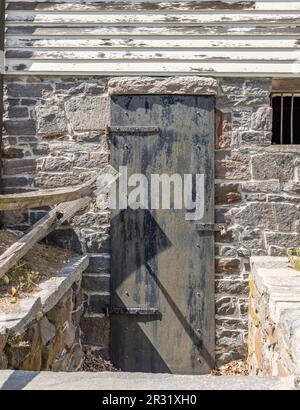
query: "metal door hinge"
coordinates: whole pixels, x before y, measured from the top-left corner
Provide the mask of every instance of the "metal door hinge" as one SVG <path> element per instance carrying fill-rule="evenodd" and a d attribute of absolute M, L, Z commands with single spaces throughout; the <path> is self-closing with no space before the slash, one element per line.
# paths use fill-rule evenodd
<path fill-rule="evenodd" d="M 107 129 L 107 133 L 125 133 L 129 134 L 140 133 L 157 133 L 161 130 L 160 129 L 159 127 L 151 126 L 108 126 Z"/>
<path fill-rule="evenodd" d="M 199 232 L 219 232 L 222 234 L 220 235 L 225 235 L 227 231 L 226 228 L 226 226 L 222 224 L 203 223 L 197 223 L 196 226 L 196 230 Z"/>
<path fill-rule="evenodd" d="M 108 308 L 109 314 L 126 315 L 131 315 L 150 316 L 156 316 L 161 315 L 159 310 L 155 308 L 137 307 L 138 308 L 111 307 L 113 308 Z"/>

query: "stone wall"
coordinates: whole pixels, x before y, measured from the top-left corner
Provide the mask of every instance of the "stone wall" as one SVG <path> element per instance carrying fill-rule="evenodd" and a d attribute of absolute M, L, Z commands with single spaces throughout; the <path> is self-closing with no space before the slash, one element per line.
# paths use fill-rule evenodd
<path fill-rule="evenodd" d="M 299 146 L 284 147 L 271 145 L 272 131 L 272 110 L 270 106 L 270 96 L 272 84 L 271 79 L 224 79 L 219 82 L 220 92 L 217 102 L 216 141 L 216 222 L 226 222 L 228 230 L 226 236 L 216 235 L 216 303 L 217 331 L 216 335 L 217 353 L 220 362 L 237 359 L 245 355 L 247 347 L 248 278 L 250 269 L 249 257 L 256 255 L 286 255 L 286 247 L 298 244 L 300 239 L 299 223 L 300 219 L 299 210 L 300 198 L 299 165 L 300 151 Z"/>
<path fill-rule="evenodd" d="M 36 312 L 32 321 L 21 330 L 4 333 L 0 332 L 0 369 L 30 370 L 73 371 L 79 370 L 82 364 L 84 356 L 81 338 L 80 322 L 83 310 L 83 299 L 82 298 L 81 279 L 76 282 L 66 291 L 64 295 L 55 305 L 52 309 L 45 313 L 41 309 Z"/>
<path fill-rule="evenodd" d="M 251 375 L 284 377 L 290 375 L 294 375 L 299 383 L 300 369 L 300 279 L 299 272 L 289 266 L 286 257 L 253 257 L 251 261 L 252 271 L 250 285 L 249 324 L 249 347 L 248 360 Z"/>
<path fill-rule="evenodd" d="M 109 121 L 109 99 L 106 94 L 107 83 L 106 79 L 98 78 L 67 79 L 30 77 L 26 78 L 10 78 L 6 78 L 5 125 L 4 147 L 2 152 L 4 173 L 2 182 L 4 192 L 21 192 L 28 190 L 68 186 L 84 182 L 109 162 L 109 144 L 106 134 L 106 127 Z M 83 343 L 92 346 L 95 354 L 100 351 L 104 357 L 108 357 L 109 322 L 105 316 L 106 307 L 109 303 L 109 212 L 107 208 L 106 196 L 102 194 L 86 213 L 75 216 L 70 226 L 65 226 L 49 235 L 47 241 L 90 256 L 90 264 L 83 278 L 83 285 L 85 297 L 85 313 L 82 321 Z M 36 209 L 28 211 L 3 212 L 2 219 L 8 227 L 12 226 L 23 230 L 45 215 L 46 209 Z"/>
<path fill-rule="evenodd" d="M 298 150 L 283 152 L 280 147 L 271 147 L 272 114 L 270 104 L 271 79 L 220 79 L 215 90 L 218 95 L 216 103 L 216 222 L 228 225 L 227 235 L 216 234 L 216 344 L 218 364 L 246 356 L 249 259 L 250 255 L 280 255 L 285 253 L 285 247 L 296 243 L 300 237 L 298 220 L 299 188 L 298 175 L 299 169 Z M 75 184 L 85 180 L 109 161 L 109 142 L 106 137 L 105 128 L 109 121 L 108 79 L 100 77 L 79 78 L 37 77 L 6 77 L 6 94 L 5 129 L 3 156 L 4 172 L 3 183 L 5 192 L 11 192 Z M 92 260 L 83 280 L 86 297 L 86 311 L 82 325 L 84 332 L 84 343 L 92 345 L 94 350 L 108 356 L 109 321 L 105 316 L 105 309 L 109 302 L 109 216 L 105 195 L 98 203 L 93 205 L 89 211 L 75 218 L 70 226 L 57 231 L 49 239 L 90 255 Z M 25 229 L 44 214 L 44 209 L 25 212 L 4 213 L 3 218 L 6 225 Z M 176 81 L 171 81 L 172 92 L 176 92 Z"/>

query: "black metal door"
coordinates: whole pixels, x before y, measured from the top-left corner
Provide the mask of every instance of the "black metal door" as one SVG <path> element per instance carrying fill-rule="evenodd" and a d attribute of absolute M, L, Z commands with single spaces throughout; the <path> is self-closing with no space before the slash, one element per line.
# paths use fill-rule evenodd
<path fill-rule="evenodd" d="M 187 220 L 186 209 L 152 209 L 149 201 L 149 209 L 119 209 L 112 211 L 111 237 L 112 241 L 111 296 L 111 356 L 113 364 L 124 371 L 167 372 L 182 374 L 208 374 L 214 363 L 214 231 L 199 232 L 196 228 L 196 222 Z M 180 96 L 163 96 L 116 96 L 112 97 L 111 163 L 117 170 L 119 166 L 127 166 L 128 176 L 138 173 L 144 174 L 150 182 L 152 174 L 178 174 L 183 178 L 184 174 L 204 174 L 204 215 L 200 222 L 210 225 L 214 223 L 214 97 Z"/>

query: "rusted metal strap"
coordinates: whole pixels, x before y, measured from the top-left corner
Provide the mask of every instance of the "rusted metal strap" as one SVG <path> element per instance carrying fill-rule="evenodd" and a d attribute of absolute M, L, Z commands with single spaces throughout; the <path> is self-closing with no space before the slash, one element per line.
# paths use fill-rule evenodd
<path fill-rule="evenodd" d="M 123 307 L 113 307 L 109 309 L 109 314 L 126 315 L 131 315 L 150 316 L 154 316 L 160 315 L 160 311 L 158 309 L 154 308 L 149 308 L 143 307 L 133 308 L 127 307 L 129 308 Z"/>
<path fill-rule="evenodd" d="M 134 127 L 128 126 L 110 126 L 108 127 L 107 128 L 107 132 L 110 133 L 126 133 L 130 134 L 141 133 L 157 133 L 161 130 L 160 129 L 159 127 L 151 126 L 138 126 Z"/>
<path fill-rule="evenodd" d="M 221 232 L 221 234 L 225 234 L 226 233 L 226 229 L 225 225 L 221 224 L 207 223 L 196 223 L 196 230 L 199 232 Z"/>

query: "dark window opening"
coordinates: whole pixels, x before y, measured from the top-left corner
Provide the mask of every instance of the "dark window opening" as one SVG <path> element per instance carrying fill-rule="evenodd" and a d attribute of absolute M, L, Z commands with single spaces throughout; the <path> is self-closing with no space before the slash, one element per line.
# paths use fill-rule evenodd
<path fill-rule="evenodd" d="M 300 94 L 277 94 L 272 96 L 273 118 L 273 132 L 272 143 L 281 145 L 288 144 L 300 144 Z"/>

